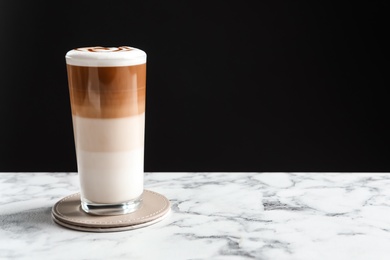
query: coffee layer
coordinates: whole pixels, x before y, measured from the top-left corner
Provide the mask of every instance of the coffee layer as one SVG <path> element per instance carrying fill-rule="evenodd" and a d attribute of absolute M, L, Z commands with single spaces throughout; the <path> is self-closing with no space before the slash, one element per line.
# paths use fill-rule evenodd
<path fill-rule="evenodd" d="M 94 118 L 116 118 L 132 116 L 141 114 L 145 112 L 146 76 L 146 63 L 132 66 L 110 67 L 90 67 L 76 66 L 67 64 L 68 78 L 72 114 L 83 117 Z"/>

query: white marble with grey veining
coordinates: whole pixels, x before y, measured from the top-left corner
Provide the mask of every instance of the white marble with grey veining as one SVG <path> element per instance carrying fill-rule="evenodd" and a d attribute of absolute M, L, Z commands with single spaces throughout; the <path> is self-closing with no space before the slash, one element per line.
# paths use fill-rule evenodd
<path fill-rule="evenodd" d="M 390 173 L 145 173 L 145 188 L 165 195 L 172 202 L 172 212 L 166 219 L 154 225 L 131 231 L 104 233 L 81 232 L 61 227 L 52 221 L 50 211 L 56 201 L 79 190 L 77 173 L 0 173 L 0 259 L 187 259 L 292 259 L 296 260 L 315 259 L 349 260 L 390 259 Z"/>

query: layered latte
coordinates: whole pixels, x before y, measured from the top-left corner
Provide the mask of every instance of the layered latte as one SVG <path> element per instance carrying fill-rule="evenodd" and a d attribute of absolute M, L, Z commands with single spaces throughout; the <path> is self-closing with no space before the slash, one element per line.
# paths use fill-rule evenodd
<path fill-rule="evenodd" d="M 80 48 L 69 51 L 66 55 L 69 89 L 73 122 L 78 172 L 79 173 L 82 202 L 92 205 L 125 203 L 139 199 L 143 191 L 144 168 L 144 136 L 146 80 L 146 53 L 136 48 L 124 46 L 125 47 L 92 47 Z"/>

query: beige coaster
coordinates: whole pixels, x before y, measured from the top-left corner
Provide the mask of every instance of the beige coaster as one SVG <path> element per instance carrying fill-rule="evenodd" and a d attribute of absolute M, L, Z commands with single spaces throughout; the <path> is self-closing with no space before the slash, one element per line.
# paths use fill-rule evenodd
<path fill-rule="evenodd" d="M 165 218 L 170 211 L 170 202 L 166 197 L 158 193 L 148 190 L 144 190 L 142 197 L 142 206 L 136 211 L 128 214 L 112 216 L 98 216 L 85 213 L 81 208 L 80 194 L 78 193 L 73 194 L 62 199 L 55 204 L 52 209 L 52 217 L 55 222 L 60 225 L 68 228 L 82 231 L 99 232 L 109 232 L 131 230 L 144 227 L 158 222 Z"/>

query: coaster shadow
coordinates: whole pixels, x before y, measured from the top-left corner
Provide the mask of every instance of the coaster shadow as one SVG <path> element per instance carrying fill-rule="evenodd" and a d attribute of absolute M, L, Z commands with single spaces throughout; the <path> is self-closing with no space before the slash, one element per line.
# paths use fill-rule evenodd
<path fill-rule="evenodd" d="M 55 224 L 52 220 L 51 214 L 52 208 L 50 207 L 43 207 L 41 208 L 33 209 L 25 211 L 2 215 L 0 211 L 0 230 L 4 230 L 9 231 L 16 232 L 20 231 L 21 232 L 42 231 L 42 228 L 46 228 Z"/>

